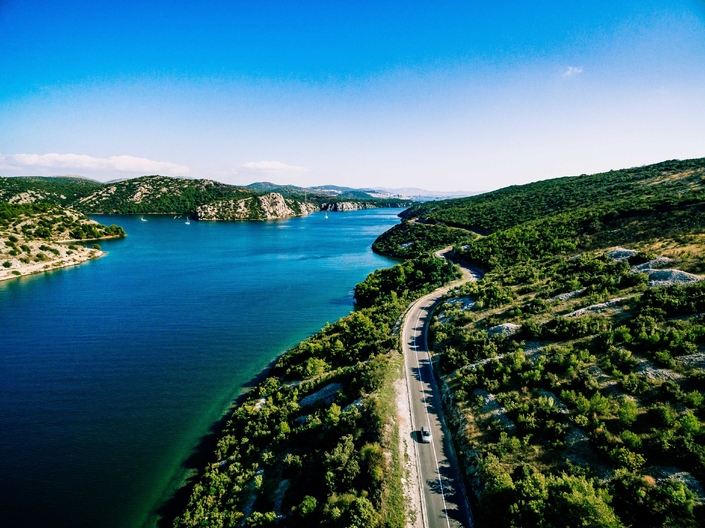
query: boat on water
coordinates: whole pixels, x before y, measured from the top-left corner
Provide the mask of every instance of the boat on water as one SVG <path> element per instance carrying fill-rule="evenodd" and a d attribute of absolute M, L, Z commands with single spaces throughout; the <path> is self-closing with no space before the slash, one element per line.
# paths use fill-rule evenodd
<path fill-rule="evenodd" d="M 324 219 L 328 219 L 328 216 L 326 212 Z"/>
<path fill-rule="evenodd" d="M 186 225 L 190 225 L 190 220 L 187 218 L 185 222 Z"/>
<path fill-rule="evenodd" d="M 143 217 L 139 218 L 142 220 L 140 221 L 147 222 L 147 220 Z"/>

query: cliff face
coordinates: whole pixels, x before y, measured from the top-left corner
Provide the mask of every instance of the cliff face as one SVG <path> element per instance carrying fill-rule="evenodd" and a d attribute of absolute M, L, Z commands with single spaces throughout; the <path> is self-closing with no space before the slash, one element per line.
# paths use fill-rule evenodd
<path fill-rule="evenodd" d="M 196 219 L 201 220 L 264 220 L 284 218 L 309 214 L 317 210 L 316 205 L 309 203 L 304 203 L 284 198 L 280 193 L 270 193 L 265 195 L 235 200 L 221 200 L 199 206 L 196 210 Z"/>
<path fill-rule="evenodd" d="M 340 212 L 351 211 L 366 209 L 371 209 L 383 207 L 396 207 L 400 208 L 409 206 L 409 202 L 389 203 L 380 204 L 365 202 L 333 202 L 329 203 L 321 203 L 320 209 L 324 211 Z"/>

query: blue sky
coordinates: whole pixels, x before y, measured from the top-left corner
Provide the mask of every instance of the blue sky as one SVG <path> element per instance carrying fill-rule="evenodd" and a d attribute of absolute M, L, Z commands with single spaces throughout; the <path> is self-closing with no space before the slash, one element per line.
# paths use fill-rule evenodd
<path fill-rule="evenodd" d="M 209 178 L 236 184 L 265 180 L 304 185 L 331 183 L 353 186 L 419 187 L 437 190 L 484 190 L 551 177 L 600 171 L 672 159 L 705 156 L 705 1 L 435 2 L 280 2 L 272 1 L 158 2 L 117 2 L 0 0 L 0 174 L 80 174 L 103 180 L 154 173 Z"/>

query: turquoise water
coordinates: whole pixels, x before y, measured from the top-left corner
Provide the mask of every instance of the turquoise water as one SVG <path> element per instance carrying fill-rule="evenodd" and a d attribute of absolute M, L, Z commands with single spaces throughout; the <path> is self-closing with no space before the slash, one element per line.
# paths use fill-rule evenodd
<path fill-rule="evenodd" d="M 352 288 L 372 270 L 391 264 L 369 250 L 375 237 L 398 222 L 396 210 L 386 209 L 310 216 L 274 222 L 200 223 L 165 217 L 95 217 L 99 222 L 121 224 L 128 233 L 127 239 L 100 242 L 107 256 L 74 268 L 0 283 L 0 525 L 7 527 L 139 527 L 154 520 L 154 511 L 184 475 L 182 463 L 247 382 L 281 352 L 352 309 Z"/>

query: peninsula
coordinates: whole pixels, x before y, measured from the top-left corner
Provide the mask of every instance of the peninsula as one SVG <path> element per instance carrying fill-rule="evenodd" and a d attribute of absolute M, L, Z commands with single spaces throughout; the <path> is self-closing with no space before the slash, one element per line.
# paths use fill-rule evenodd
<path fill-rule="evenodd" d="M 125 233 L 123 229 L 115 225 L 105 226 L 86 217 L 72 210 L 43 204 L 18 204 L 0 203 L 0 269 L 0 281 L 76 265 L 104 254 L 96 243 L 90 248 L 78 242 L 124 237 Z"/>

